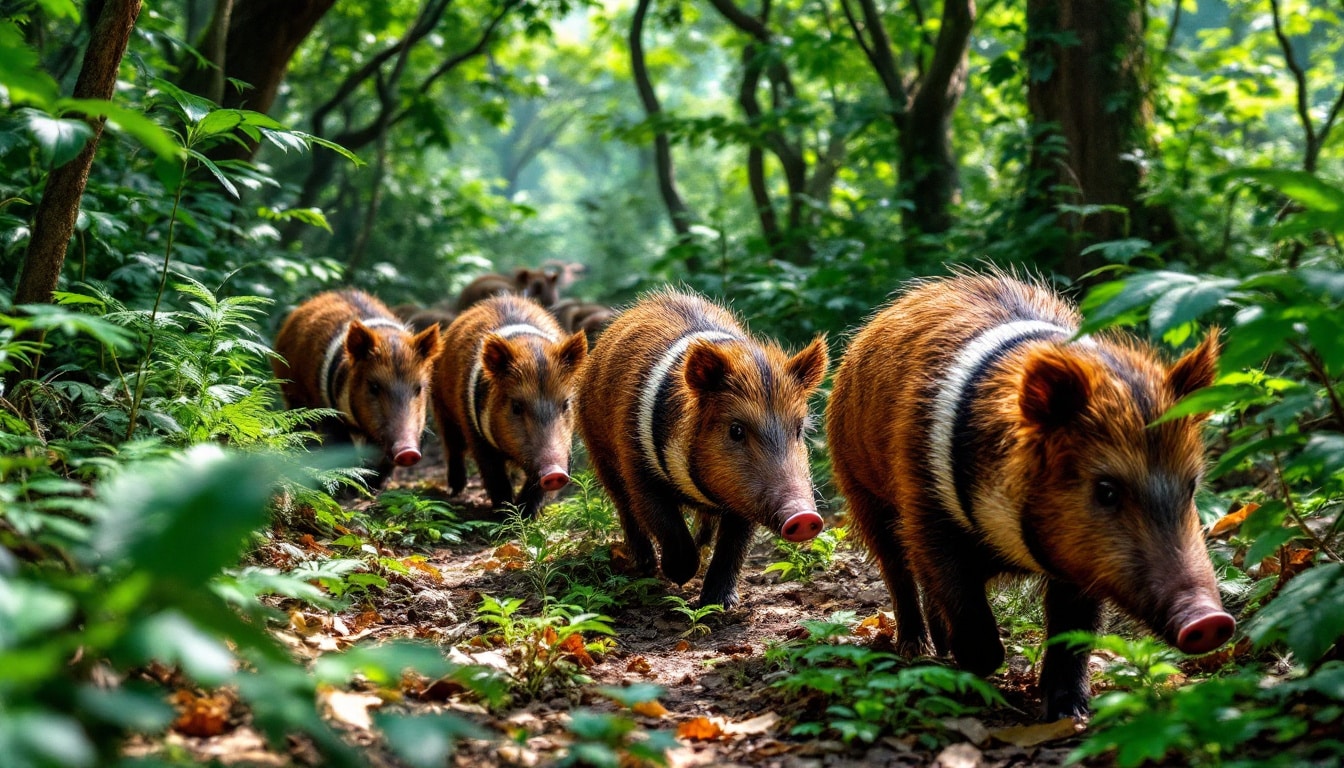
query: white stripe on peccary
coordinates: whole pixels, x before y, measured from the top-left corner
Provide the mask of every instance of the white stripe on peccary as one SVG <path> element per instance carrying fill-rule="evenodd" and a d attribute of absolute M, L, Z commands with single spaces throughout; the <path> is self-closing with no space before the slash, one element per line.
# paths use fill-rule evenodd
<path fill-rule="evenodd" d="M 703 504 L 712 505 L 711 501 L 700 492 L 690 478 L 687 462 L 669 459 L 669 464 L 673 469 L 673 476 L 669 477 L 663 470 L 658 460 L 653 425 L 653 418 L 659 391 L 671 370 L 694 341 L 701 340 L 713 342 L 740 339 L 736 335 L 722 331 L 700 331 L 690 333 L 677 339 L 653 368 L 640 393 L 637 427 L 637 437 L 642 448 L 646 462 L 657 476 L 674 484 L 679 490 Z M 684 452 L 684 445 L 669 445 L 669 454 Z"/>
<path fill-rule="evenodd" d="M 329 408 L 335 407 L 353 423 L 353 416 L 349 404 L 350 397 L 348 386 L 333 398 L 329 388 L 331 369 L 344 346 L 345 341 L 353 321 L 344 324 L 329 342 L 323 360 L 319 373 L 319 388 L 323 406 Z M 407 327 L 401 322 L 382 317 L 373 317 L 369 318 L 361 318 L 359 322 L 367 328 L 389 328 L 401 331 L 407 331 Z"/>

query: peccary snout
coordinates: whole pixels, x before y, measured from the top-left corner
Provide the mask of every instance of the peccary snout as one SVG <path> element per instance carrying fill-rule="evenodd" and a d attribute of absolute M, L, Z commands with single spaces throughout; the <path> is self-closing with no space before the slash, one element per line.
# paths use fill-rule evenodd
<path fill-rule="evenodd" d="M 569 483 L 570 477 L 565 468 L 557 464 L 545 467 L 542 471 L 539 482 L 542 488 L 548 492 L 558 491 Z"/>
<path fill-rule="evenodd" d="M 813 510 L 793 511 L 784 521 L 779 530 L 781 536 L 785 539 L 792 542 L 804 542 L 814 538 L 824 529 L 824 522 L 820 515 Z"/>

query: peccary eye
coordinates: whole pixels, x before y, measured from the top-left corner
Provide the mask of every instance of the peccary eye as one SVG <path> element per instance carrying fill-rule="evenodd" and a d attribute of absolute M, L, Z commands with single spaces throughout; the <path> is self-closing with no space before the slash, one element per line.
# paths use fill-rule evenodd
<path fill-rule="evenodd" d="M 571 399 L 567 398 L 562 402 L 561 409 L 561 413 L 566 413 L 570 410 L 571 404 Z"/>
<path fill-rule="evenodd" d="M 373 396 L 377 396 L 381 394 L 383 389 L 379 383 L 375 381 L 370 381 L 368 386 L 369 393 Z"/>
<path fill-rule="evenodd" d="M 1119 505 L 1121 496 L 1121 490 L 1119 485 L 1115 480 L 1103 479 L 1096 482 L 1095 491 L 1096 502 L 1103 507 L 1115 507 Z"/>
<path fill-rule="evenodd" d="M 511 411 L 514 416 L 522 416 L 524 412 L 524 403 L 520 400 L 514 399 L 511 403 Z"/>
<path fill-rule="evenodd" d="M 414 396 L 419 397 L 423 392 L 423 384 L 416 384 L 414 391 Z"/>
<path fill-rule="evenodd" d="M 803 421 L 799 421 L 796 427 L 796 436 L 798 439 L 802 439 L 804 434 L 805 425 Z"/>
<path fill-rule="evenodd" d="M 729 428 L 729 438 L 735 442 L 742 442 L 745 438 L 745 428 L 738 422 L 733 422 Z"/>

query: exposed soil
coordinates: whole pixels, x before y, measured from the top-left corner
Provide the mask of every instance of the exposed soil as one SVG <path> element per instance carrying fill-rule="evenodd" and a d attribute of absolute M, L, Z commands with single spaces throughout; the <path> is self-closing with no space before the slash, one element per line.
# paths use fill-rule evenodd
<path fill-rule="evenodd" d="M 806 582 L 783 582 L 762 572 L 778 556 L 764 533 L 757 536 L 743 572 L 740 607 L 709 620 L 711 632 L 684 639 L 688 621 L 663 607 L 663 595 L 680 595 L 693 604 L 700 588 L 699 577 L 681 588 L 662 580 L 644 604 L 605 610 L 614 620 L 615 646 L 586 671 L 594 684 L 562 687 L 494 713 L 439 688 L 410 687 L 402 700 L 386 706 L 418 712 L 455 710 L 497 734 L 497 741 L 469 740 L 458 745 L 453 766 L 549 765 L 562 758 L 570 739 L 565 727 L 569 712 L 579 707 L 614 713 L 620 706 L 593 691 L 595 686 L 653 682 L 667 689 L 659 701 L 668 710 L 662 717 L 635 716 L 642 728 L 670 730 L 701 716 L 726 731 L 703 740 L 684 738 L 669 755 L 672 766 L 750 766 L 754 768 L 800 768 L 804 766 L 1059 766 L 1080 740 L 1068 723 L 1056 724 L 1043 744 L 1017 746 L 1032 739 L 1001 730 L 1013 726 L 1040 726 L 1034 680 L 1025 657 L 1009 658 L 1008 671 L 990 679 L 1012 706 L 956 725 L 967 738 L 950 745 L 924 746 L 910 738 L 887 737 L 871 745 L 789 736 L 790 718 L 799 708 L 770 683 L 779 677 L 765 657 L 766 648 L 802 634 L 799 622 L 846 610 L 865 618 L 890 609 L 889 597 L 877 571 L 851 542 L 840 548 L 830 569 Z M 307 607 L 291 612 L 292 626 L 278 633 L 300 656 L 315 657 L 323 652 L 405 636 L 459 649 L 488 628 L 472 619 L 484 593 L 499 598 L 535 594 L 523 571 L 500 566 L 499 542 L 471 536 L 461 544 L 433 550 L 391 551 L 390 556 L 423 555 L 428 568 L 418 569 L 337 616 Z M 248 726 L 245 712 L 235 712 L 225 734 L 196 739 L 174 732 L 168 739 L 196 755 L 235 764 L 294 765 L 320 759 L 300 740 L 284 756 L 268 750 Z M 366 692 L 332 704 L 333 720 L 367 751 L 369 765 L 395 765 L 372 732 L 359 726 L 360 712 L 383 703 Z M 443 498 L 443 466 L 435 440 L 429 439 L 426 458 L 416 467 L 398 470 L 389 487 L 414 487 L 433 497 Z M 465 518 L 491 518 L 492 512 L 476 477 L 462 496 L 451 500 Z M 521 612 L 537 615 L 535 597 Z M 353 716 L 335 711 L 353 703 Z M 298 540 L 302 533 L 279 531 Z M 319 537 L 309 545 L 329 544 Z M 621 557 L 618 543 L 612 560 Z"/>

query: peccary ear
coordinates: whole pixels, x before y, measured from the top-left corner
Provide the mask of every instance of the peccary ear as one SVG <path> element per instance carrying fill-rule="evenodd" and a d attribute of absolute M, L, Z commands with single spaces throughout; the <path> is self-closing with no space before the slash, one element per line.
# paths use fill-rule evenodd
<path fill-rule="evenodd" d="M 800 384 L 805 391 L 810 391 L 819 386 L 825 376 L 828 365 L 828 352 L 824 334 L 820 335 L 808 346 L 792 357 L 786 364 L 786 372 Z"/>
<path fill-rule="evenodd" d="M 1217 376 L 1217 365 L 1220 348 L 1220 330 L 1214 327 L 1198 346 L 1180 358 L 1167 372 L 1167 383 L 1178 400 L 1197 390 L 1211 385 Z"/>
<path fill-rule="evenodd" d="M 1069 425 L 1086 407 L 1093 390 L 1092 373 L 1086 364 L 1061 349 L 1046 348 L 1035 352 L 1027 358 L 1019 396 L 1019 406 L 1025 419 L 1044 429 L 1053 429 Z"/>
<path fill-rule="evenodd" d="M 692 344 L 687 354 L 684 372 L 685 383 L 696 393 L 705 394 L 722 391 L 726 386 L 728 374 L 731 370 L 731 360 L 717 345 L 699 340 Z"/>
<path fill-rule="evenodd" d="M 376 335 L 358 320 L 353 320 L 346 333 L 345 346 L 347 353 L 355 360 L 362 361 L 368 359 L 376 349 L 378 343 Z"/>
<path fill-rule="evenodd" d="M 530 296 L 529 290 L 533 274 L 531 269 L 519 267 L 515 269 L 513 275 L 516 288 L 522 296 Z"/>
<path fill-rule="evenodd" d="M 426 360 L 432 359 L 438 352 L 440 345 L 440 330 L 437 321 L 413 337 L 412 345 L 421 359 Z"/>
<path fill-rule="evenodd" d="M 588 347 L 586 334 L 582 331 L 578 331 L 567 338 L 559 349 L 557 361 L 562 369 L 571 373 L 577 370 L 586 358 Z"/>
<path fill-rule="evenodd" d="M 515 352 L 508 340 L 496 334 L 490 334 L 485 339 L 482 350 L 482 361 L 485 372 L 493 379 L 506 379 L 510 374 Z"/>

